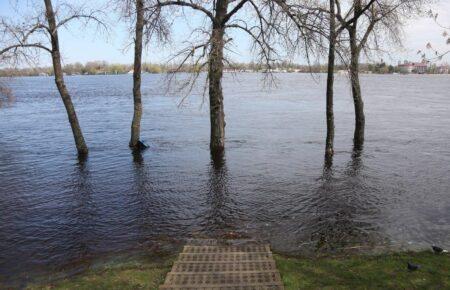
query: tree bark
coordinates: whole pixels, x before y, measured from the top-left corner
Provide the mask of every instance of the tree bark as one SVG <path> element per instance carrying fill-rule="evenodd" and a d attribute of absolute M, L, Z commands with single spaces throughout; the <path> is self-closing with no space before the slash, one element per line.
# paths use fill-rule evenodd
<path fill-rule="evenodd" d="M 354 142 L 355 148 L 362 148 L 364 141 L 365 118 L 364 111 L 364 104 L 362 98 L 359 77 L 359 50 L 354 48 L 354 36 L 350 36 L 351 48 L 350 76 L 354 105 L 355 115 L 355 119 Z"/>
<path fill-rule="evenodd" d="M 142 115 L 143 108 L 142 108 L 141 85 L 141 69 L 142 55 L 143 41 L 144 19 L 144 0 L 136 0 L 136 15 L 135 38 L 135 49 L 134 60 L 133 83 L 133 88 L 134 110 L 133 118 L 131 128 L 131 136 L 129 144 L 131 148 L 135 149 L 139 148 L 140 134 L 140 127 Z"/>
<path fill-rule="evenodd" d="M 71 97 L 65 85 L 61 63 L 61 58 L 60 54 L 58 34 L 56 21 L 54 12 L 51 0 L 44 0 L 45 5 L 46 9 L 46 16 L 51 34 L 50 34 L 52 49 L 51 53 L 55 78 L 55 82 L 63 102 L 66 109 L 73 134 L 75 140 L 77 151 L 80 156 L 86 155 L 88 151 L 78 120 L 73 103 L 72 102 Z"/>
<path fill-rule="evenodd" d="M 225 132 L 225 121 L 222 86 L 221 83 L 223 75 L 223 60 L 224 38 L 225 27 L 222 21 L 227 13 L 228 0 L 217 0 L 215 10 L 216 11 L 215 20 L 213 24 L 211 39 L 211 48 L 209 56 L 209 67 L 208 71 L 209 87 L 210 115 L 211 134 L 210 137 L 210 146 L 211 152 L 220 152 L 224 150 Z"/>
<path fill-rule="evenodd" d="M 334 122 L 333 99 L 334 98 L 333 93 L 334 78 L 335 56 L 336 32 L 335 9 L 335 0 L 330 0 L 330 13 L 329 42 L 328 65 L 327 83 L 326 94 L 326 108 L 327 130 L 325 156 L 332 156 L 334 153 L 334 138 L 335 132 Z"/>
<path fill-rule="evenodd" d="M 351 56 L 350 65 L 350 79 L 351 83 L 355 114 L 354 148 L 361 149 L 363 145 L 364 141 L 365 118 L 364 111 L 364 104 L 362 98 L 359 77 L 359 65 L 360 47 L 357 42 L 357 20 L 348 29 L 349 33 L 350 43 Z M 361 9 L 361 0 L 355 0 L 355 6 L 354 10 L 355 16 Z"/>

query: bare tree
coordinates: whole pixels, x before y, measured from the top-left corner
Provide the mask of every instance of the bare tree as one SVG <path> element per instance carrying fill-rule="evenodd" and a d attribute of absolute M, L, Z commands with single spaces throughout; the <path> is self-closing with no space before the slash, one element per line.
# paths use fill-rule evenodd
<path fill-rule="evenodd" d="M 141 76 L 142 54 L 143 42 L 144 20 L 144 0 L 135 0 L 136 12 L 135 42 L 134 55 L 133 80 L 133 88 L 134 110 L 133 118 L 131 128 L 131 136 L 129 146 L 134 149 L 137 149 L 142 142 L 140 142 L 140 126 L 142 115 L 142 108 L 141 85 Z"/>
<path fill-rule="evenodd" d="M 169 34 L 168 24 L 162 16 L 160 7 L 154 5 L 154 0 L 127 0 L 118 2 L 123 9 L 125 18 L 131 22 L 134 21 L 135 25 L 131 30 L 135 34 L 134 41 L 134 54 L 133 77 L 133 92 L 134 110 L 131 128 L 131 135 L 129 145 L 133 150 L 142 150 L 147 147 L 140 139 L 140 130 L 143 108 L 142 103 L 141 84 L 142 62 L 142 57 L 143 47 L 155 36 L 157 40 L 164 41 L 168 38 Z M 150 9 L 148 9 L 149 6 L 154 6 Z"/>
<path fill-rule="evenodd" d="M 322 47 L 320 39 L 325 38 L 328 43 L 328 63 L 326 97 L 326 109 L 327 131 L 325 154 L 327 158 L 333 155 L 334 129 L 333 94 L 335 56 L 337 52 L 344 63 L 349 63 L 350 78 L 355 110 L 355 122 L 354 143 L 356 149 L 363 148 L 365 123 L 364 108 L 359 80 L 359 61 L 362 50 L 368 55 L 371 48 L 367 45 L 370 39 L 375 47 L 379 50 L 381 35 L 388 34 L 393 41 L 400 42 L 400 15 L 406 15 L 419 8 L 424 1 L 418 0 L 399 0 L 393 1 L 371 0 L 352 0 L 344 6 L 341 0 L 329 0 L 328 8 L 320 1 L 300 1 L 272 0 L 280 6 L 286 14 L 296 25 L 306 43 L 304 47 L 308 57 L 308 48 Z M 345 58 L 346 43 L 349 43 L 350 58 L 349 62 Z M 348 7 L 347 11 L 343 14 L 343 7 Z M 348 32 L 348 37 L 343 33 Z M 339 24 L 335 24 L 337 19 Z"/>
<path fill-rule="evenodd" d="M 0 25 L 2 41 L 6 46 L 0 49 L 0 59 L 8 62 L 17 64 L 23 61 L 34 61 L 39 54 L 38 51 L 42 50 L 50 53 L 52 60 L 55 78 L 55 82 L 66 110 L 78 153 L 80 157 L 86 155 L 88 151 L 71 97 L 65 85 L 61 62 L 60 45 L 58 35 L 59 29 L 65 27 L 71 22 L 75 20 L 82 20 L 86 23 L 93 21 L 98 24 L 104 26 L 103 22 L 95 15 L 100 11 L 89 11 L 81 7 L 75 7 L 67 3 L 60 6 L 60 10 L 56 13 L 53 7 L 51 0 L 44 0 L 44 6 L 42 10 L 38 8 L 35 15 L 25 20 L 21 19 L 19 23 L 10 23 L 5 19 L 1 19 Z M 62 15 L 62 10 L 66 10 L 66 15 Z"/>
<path fill-rule="evenodd" d="M 352 0 L 351 5 L 346 15 L 343 15 L 340 0 L 336 0 L 337 8 L 337 12 L 336 16 L 342 26 L 346 28 L 349 38 L 349 50 L 350 52 L 349 71 L 355 114 L 354 147 L 357 150 L 362 149 L 364 142 L 365 121 L 364 104 L 362 97 L 359 76 L 359 64 L 361 52 L 365 51 L 367 56 L 371 48 L 368 44 L 371 37 L 376 50 L 380 49 L 380 39 L 386 39 L 385 34 L 389 35 L 394 42 L 401 43 L 400 36 L 400 29 L 402 22 L 402 16 L 406 16 L 418 10 L 425 1 L 421 0 L 399 0 L 387 1 L 377 0 L 370 8 L 364 11 L 363 0 Z M 346 20 L 352 13 L 354 21 L 350 25 L 346 25 Z M 365 17 L 358 17 L 362 14 Z"/>
<path fill-rule="evenodd" d="M 334 153 L 334 137 L 335 133 L 334 116 L 334 110 L 333 106 L 334 96 L 333 88 L 334 84 L 335 55 L 336 37 L 336 29 L 335 0 L 329 0 L 329 40 L 328 63 L 327 75 L 326 98 L 326 110 L 327 130 L 326 141 L 325 156 L 331 157 Z"/>
<path fill-rule="evenodd" d="M 365 117 L 364 112 L 364 104 L 362 98 L 359 77 L 359 61 L 361 48 L 365 46 L 368 36 L 371 32 L 376 22 L 372 21 L 367 28 L 362 39 L 358 42 L 357 33 L 358 25 L 358 21 L 356 21 L 347 28 L 349 34 L 350 48 L 350 65 L 349 67 L 352 92 L 354 104 L 355 116 L 355 120 L 354 143 L 356 148 L 361 148 L 364 142 Z M 362 9 L 361 0 L 354 0 L 353 7 L 354 14 L 359 13 Z"/>
<path fill-rule="evenodd" d="M 299 32 L 300 37 L 295 40 L 303 42 L 303 49 L 308 59 L 311 54 L 308 50 L 323 48 L 322 39 L 325 38 L 328 43 L 328 63 L 327 76 L 326 99 L 326 116 L 327 132 L 325 150 L 325 156 L 328 158 L 332 156 L 334 152 L 334 136 L 335 132 L 334 123 L 333 95 L 334 73 L 336 49 L 338 38 L 344 30 L 357 21 L 373 4 L 375 0 L 368 1 L 359 11 L 355 12 L 353 16 L 348 15 L 345 19 L 340 16 L 340 5 L 339 0 L 329 0 L 328 8 L 320 1 L 295 1 L 273 0 L 294 23 Z M 340 25 L 336 25 L 336 18 L 340 18 Z M 328 28 L 325 27 L 328 20 Z M 336 14 L 336 7 L 338 10 Z"/>
<path fill-rule="evenodd" d="M 210 137 L 210 148 L 212 153 L 224 151 L 225 146 L 225 124 L 224 101 L 222 89 L 222 82 L 224 62 L 230 63 L 224 53 L 226 46 L 233 41 L 227 34 L 228 30 L 236 29 L 245 32 L 252 40 L 254 50 L 269 71 L 275 52 L 271 45 L 269 34 L 274 31 L 266 18 L 266 6 L 260 5 L 252 0 L 243 0 L 237 1 L 227 0 L 205 1 L 197 0 L 183 1 L 179 0 L 169 1 L 158 0 L 157 7 L 177 7 L 182 11 L 188 9 L 202 14 L 210 24 L 210 28 L 199 28 L 193 31 L 207 38 L 200 41 L 190 43 L 187 48 L 181 50 L 175 57 L 181 58 L 181 62 L 176 71 L 187 64 L 192 65 L 194 74 L 192 79 L 185 83 L 191 88 L 201 71 L 207 69 L 207 77 L 209 97 L 210 121 L 211 128 Z M 241 11 L 243 17 L 237 17 Z M 252 13 L 250 15 L 244 13 Z"/>
<path fill-rule="evenodd" d="M 339 3 L 338 0 L 330 0 L 329 7 L 329 41 L 328 64 L 327 78 L 326 99 L 326 107 L 327 129 L 326 147 L 325 152 L 326 157 L 331 157 L 334 153 L 334 114 L 333 103 L 334 95 L 333 90 L 336 47 L 336 43 L 341 33 L 360 18 L 366 10 L 367 10 L 374 4 L 375 0 L 369 1 L 363 8 L 353 15 L 353 17 L 349 19 L 340 19 L 340 27 L 336 29 L 336 16 L 340 16 L 340 14 L 336 15 L 336 9 L 335 5 Z M 340 6 L 338 6 L 338 7 L 340 11 Z"/>

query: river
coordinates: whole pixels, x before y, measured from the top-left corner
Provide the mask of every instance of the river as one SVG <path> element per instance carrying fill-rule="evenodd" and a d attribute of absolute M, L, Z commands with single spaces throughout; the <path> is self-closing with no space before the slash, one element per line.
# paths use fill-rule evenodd
<path fill-rule="evenodd" d="M 101 257 L 129 251 L 148 251 L 160 245 L 181 243 L 185 237 L 245 237 L 269 241 L 275 251 L 289 254 L 332 253 L 350 249 L 366 251 L 427 248 L 431 243 L 450 248 L 450 75 L 361 75 L 366 112 L 366 142 L 362 152 L 356 153 L 352 150 L 354 115 L 349 83 L 345 76 L 337 76 L 335 94 L 336 138 L 334 163 L 328 171 L 324 169 L 325 114 L 325 75 L 294 74 L 276 74 L 276 84 L 263 83 L 261 74 L 243 73 L 237 75 L 225 74 L 224 85 L 226 124 L 226 153 L 220 165 L 212 163 L 209 152 L 209 119 L 207 102 L 198 88 L 181 103 L 182 95 L 175 93 L 165 94 L 167 84 L 163 75 L 143 75 L 143 102 L 142 137 L 150 147 L 140 156 L 132 155 L 128 147 L 130 125 L 132 116 L 131 75 L 109 76 L 71 76 L 66 78 L 90 152 L 86 162 L 79 162 L 64 108 L 51 77 L 30 77 L 7 80 L 16 98 L 0 107 L 0 282 L 24 281 L 33 273 L 48 273 L 62 269 L 69 269 L 79 261 L 92 262 Z"/>

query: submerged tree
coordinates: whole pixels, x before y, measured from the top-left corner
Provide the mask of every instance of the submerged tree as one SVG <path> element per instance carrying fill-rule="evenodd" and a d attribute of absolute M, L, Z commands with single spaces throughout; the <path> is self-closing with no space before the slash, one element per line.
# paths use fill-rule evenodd
<path fill-rule="evenodd" d="M 327 130 L 325 150 L 325 155 L 327 159 L 334 154 L 334 137 L 335 133 L 334 122 L 334 114 L 333 103 L 334 95 L 333 91 L 335 62 L 337 45 L 338 39 L 344 30 L 357 21 L 363 14 L 367 10 L 372 6 L 375 0 L 370 0 L 357 12 L 352 15 L 348 14 L 345 19 L 340 16 L 340 4 L 339 0 L 329 0 L 328 5 L 319 0 L 310 2 L 296 1 L 272 0 L 279 6 L 289 19 L 293 21 L 299 33 L 296 42 L 302 42 L 305 55 L 309 58 L 311 49 L 320 50 L 324 46 L 321 39 L 325 39 L 328 43 L 327 85 L 326 88 L 326 120 Z M 340 25 L 336 25 L 336 18 L 340 19 Z"/>
<path fill-rule="evenodd" d="M 224 62 L 228 62 L 224 54 L 224 47 L 233 40 L 227 35 L 227 31 L 231 29 L 235 29 L 243 31 L 252 38 L 253 46 L 258 51 L 258 55 L 265 64 L 265 67 L 269 69 L 274 50 L 271 46 L 268 36 L 271 30 L 269 22 L 265 17 L 264 7 L 256 4 L 255 1 L 245 0 L 235 1 L 227 0 L 205 1 L 196 0 L 190 1 L 167 1 L 159 0 L 156 6 L 163 7 L 177 7 L 181 9 L 189 9 L 193 11 L 201 13 L 210 24 L 209 28 L 202 27 L 194 31 L 207 38 L 196 43 L 192 42 L 187 48 L 182 50 L 177 56 L 181 58 L 180 68 L 190 61 L 195 75 L 191 83 L 197 79 L 199 73 L 206 67 L 207 73 L 207 77 L 209 97 L 210 121 L 210 148 L 212 152 L 220 152 L 224 150 L 225 144 L 225 124 L 224 101 L 222 86 L 222 81 L 224 66 Z M 238 13 L 245 10 L 252 15 L 242 13 L 242 17 L 237 17 Z"/>
<path fill-rule="evenodd" d="M 47 52 L 51 55 L 56 85 L 66 110 L 79 156 L 84 156 L 89 152 L 83 135 L 71 97 L 66 87 L 63 74 L 61 62 L 60 44 L 58 34 L 59 29 L 65 27 L 71 22 L 75 20 L 83 20 L 86 24 L 91 21 L 103 26 L 103 22 L 96 17 L 97 11 L 88 11 L 82 8 L 77 8 L 67 3 L 61 4 L 58 10 L 54 10 L 51 0 L 44 0 L 44 6 L 42 10 L 35 11 L 35 15 L 25 20 L 21 19 L 18 23 L 11 22 L 6 19 L 1 19 L 0 28 L 2 32 L 2 41 L 6 46 L 0 49 L 0 59 L 6 62 L 17 64 L 24 62 L 34 61 L 39 55 L 38 51 L 43 50 Z M 62 11 L 66 12 L 65 16 Z"/>
<path fill-rule="evenodd" d="M 364 110 L 364 103 L 362 99 L 359 77 L 359 62 L 361 50 L 366 43 L 368 36 L 374 27 L 375 21 L 372 21 L 367 28 L 361 40 L 358 41 L 357 31 L 358 27 L 358 21 L 355 21 L 352 25 L 348 26 L 347 29 L 349 35 L 350 57 L 350 62 L 349 69 L 351 86 L 353 98 L 355 115 L 355 120 L 354 143 L 356 148 L 361 148 L 364 142 L 365 119 Z M 359 13 L 362 9 L 361 0 L 354 0 L 353 7 L 354 14 Z"/>
<path fill-rule="evenodd" d="M 321 39 L 325 38 L 328 43 L 328 65 L 326 97 L 326 109 L 327 133 L 325 151 L 325 157 L 333 156 L 334 130 L 333 93 L 335 57 L 337 52 L 345 63 L 349 63 L 350 79 L 355 111 L 355 122 L 354 141 L 355 149 L 361 149 L 364 141 L 364 131 L 365 125 L 364 104 L 362 99 L 359 78 L 359 63 L 362 50 L 368 55 L 373 47 L 369 47 L 368 42 L 374 46 L 373 50 L 378 50 L 383 38 L 389 36 L 391 41 L 400 42 L 400 27 L 402 18 L 418 10 L 426 0 L 350 0 L 346 2 L 339 0 L 329 0 L 326 5 L 323 1 L 273 0 L 283 11 L 295 24 L 301 36 L 298 40 L 304 43 L 304 51 L 308 58 L 310 47 L 319 48 L 323 47 Z M 345 60 L 345 53 L 348 48 L 350 61 Z M 335 23 L 337 19 L 339 26 Z M 345 12 L 343 8 L 347 8 Z"/>
<path fill-rule="evenodd" d="M 336 0 L 337 8 L 337 18 L 346 29 L 349 37 L 349 48 L 350 60 L 348 65 L 355 113 L 354 148 L 358 150 L 362 149 L 364 142 L 365 121 L 364 104 L 361 92 L 361 87 L 359 77 L 359 65 L 361 52 L 365 51 L 367 56 L 372 48 L 368 43 L 371 39 L 374 46 L 373 50 L 379 50 L 382 40 L 387 40 L 387 37 L 400 44 L 400 27 L 402 23 L 402 19 L 418 11 L 425 1 L 423 0 L 407 0 L 375 1 L 371 7 L 365 11 L 362 0 L 352 0 L 352 4 L 346 15 L 353 14 L 354 21 L 350 25 L 346 25 L 345 15 L 343 17 L 341 6 L 339 0 Z M 359 17 L 362 13 L 364 17 Z"/>
<path fill-rule="evenodd" d="M 340 7 L 339 0 L 330 0 L 329 7 L 329 34 L 328 39 L 329 43 L 328 60 L 327 80 L 326 97 L 326 110 L 327 128 L 326 147 L 325 152 L 326 156 L 332 156 L 334 153 L 334 137 L 335 133 L 334 122 L 334 112 L 333 103 L 334 95 L 333 91 L 336 48 L 336 43 L 338 40 L 339 35 L 353 23 L 357 22 L 358 18 L 360 18 L 366 10 L 368 10 L 375 1 L 375 0 L 369 1 L 358 13 L 354 13 L 353 17 L 349 19 L 345 19 L 340 18 L 341 25 L 337 30 L 336 25 L 336 9 L 335 5 L 338 4 L 339 12 L 338 16 L 340 16 Z"/>
<path fill-rule="evenodd" d="M 135 40 L 134 56 L 133 77 L 133 89 L 134 111 L 132 123 L 131 128 L 131 136 L 129 146 L 134 149 L 138 149 L 140 142 L 140 126 L 142 115 L 142 108 L 141 85 L 141 75 L 142 53 L 143 41 L 144 19 L 144 0 L 135 0 L 136 17 Z"/>
<path fill-rule="evenodd" d="M 334 96 L 333 90 L 334 82 L 335 56 L 336 36 L 335 2 L 335 0 L 329 0 L 329 40 L 328 63 L 327 75 L 326 96 L 326 109 L 327 131 L 326 142 L 325 155 L 329 157 L 334 154 L 334 137 L 335 133 L 334 116 L 334 110 L 333 106 Z"/>
<path fill-rule="evenodd" d="M 147 147 L 143 144 L 140 139 L 140 129 L 143 109 L 142 102 L 141 85 L 142 63 L 142 54 L 144 45 L 148 43 L 154 35 L 158 40 L 162 41 L 166 40 L 169 34 L 168 25 L 162 16 L 160 8 L 153 5 L 155 0 L 128 0 L 123 3 L 121 0 L 119 3 L 124 4 L 124 9 L 125 18 L 130 19 L 136 23 L 133 29 L 135 34 L 134 41 L 134 54 L 133 77 L 133 92 L 134 110 L 131 128 L 131 135 L 129 145 L 133 150 L 141 150 Z M 153 6 L 151 9 L 149 9 L 147 3 Z"/>

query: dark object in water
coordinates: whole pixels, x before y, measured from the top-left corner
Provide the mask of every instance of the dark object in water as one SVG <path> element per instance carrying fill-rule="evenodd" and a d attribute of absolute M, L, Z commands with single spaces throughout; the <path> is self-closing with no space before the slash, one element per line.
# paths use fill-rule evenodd
<path fill-rule="evenodd" d="M 138 141 L 135 147 L 134 146 L 134 150 L 142 151 L 148 148 L 149 146 L 142 142 L 143 141 Z"/>
<path fill-rule="evenodd" d="M 407 262 L 407 266 L 408 270 L 413 271 L 418 270 L 420 267 L 420 265 L 413 264 L 409 262 Z"/>
<path fill-rule="evenodd" d="M 440 247 L 436 246 L 432 246 L 433 251 L 435 254 L 439 254 L 445 251 L 444 250 L 444 249 Z"/>

